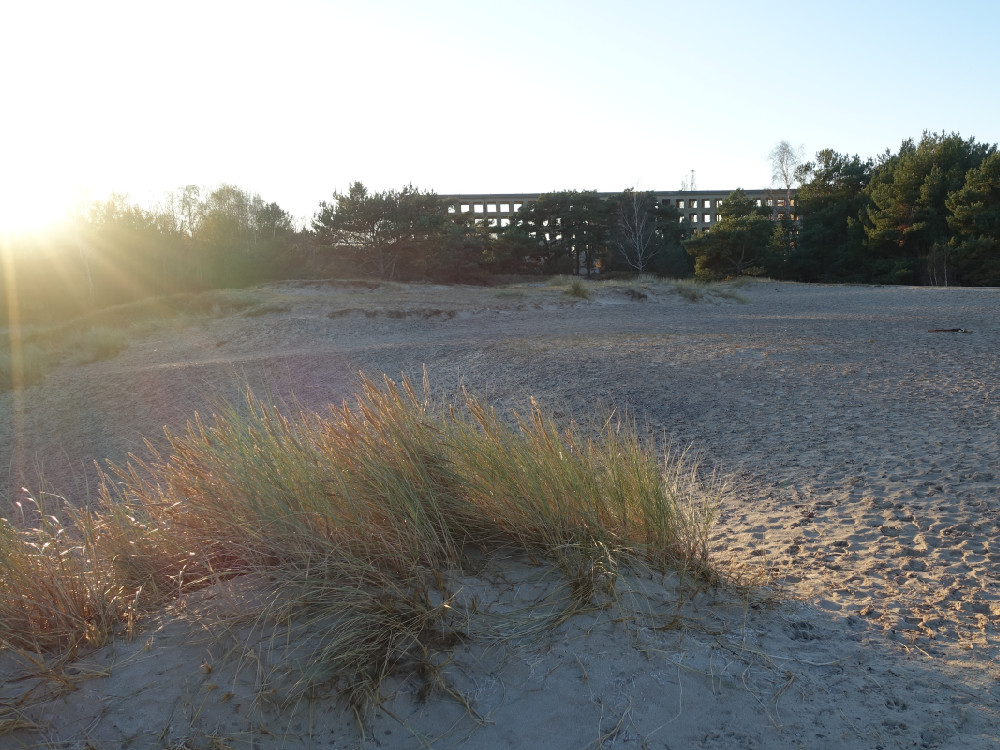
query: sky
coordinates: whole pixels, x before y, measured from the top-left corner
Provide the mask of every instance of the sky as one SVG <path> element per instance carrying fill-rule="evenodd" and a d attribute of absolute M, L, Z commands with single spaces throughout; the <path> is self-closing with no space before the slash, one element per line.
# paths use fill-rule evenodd
<path fill-rule="evenodd" d="M 210 188 L 226 182 L 257 193 L 307 223 L 323 201 L 359 180 L 375 191 L 412 185 L 439 193 L 536 192 L 559 190 L 679 189 L 693 169 L 697 189 L 763 188 L 772 184 L 768 153 L 784 139 L 808 159 L 823 148 L 872 158 L 925 131 L 954 132 L 986 143 L 1000 142 L 1000 58 L 995 54 L 1000 5 L 977 1 L 796 3 L 604 1 L 336 0 L 59 2 L 0 3 L 0 230 L 45 223 L 64 210 L 118 191 L 147 206 L 189 183 Z"/>

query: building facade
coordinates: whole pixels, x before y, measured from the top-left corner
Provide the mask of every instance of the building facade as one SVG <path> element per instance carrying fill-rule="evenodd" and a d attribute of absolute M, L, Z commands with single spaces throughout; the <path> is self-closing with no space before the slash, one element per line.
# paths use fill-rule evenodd
<path fill-rule="evenodd" d="M 512 194 L 457 194 L 440 196 L 452 202 L 451 211 L 458 213 L 472 213 L 476 221 L 487 226 L 501 228 L 509 225 L 512 217 L 524 204 L 539 200 L 539 193 L 516 193 Z M 720 218 L 720 205 L 732 191 L 711 191 L 695 190 L 691 191 L 653 191 L 656 197 L 663 204 L 676 208 L 680 215 L 680 220 L 691 233 L 709 230 Z M 748 197 L 757 201 L 757 205 L 769 207 L 775 221 L 787 216 L 793 220 L 797 219 L 795 191 L 791 191 L 790 197 L 784 190 L 774 188 L 761 190 L 744 190 Z M 605 199 L 620 195 L 620 193 L 598 192 L 598 196 Z"/>

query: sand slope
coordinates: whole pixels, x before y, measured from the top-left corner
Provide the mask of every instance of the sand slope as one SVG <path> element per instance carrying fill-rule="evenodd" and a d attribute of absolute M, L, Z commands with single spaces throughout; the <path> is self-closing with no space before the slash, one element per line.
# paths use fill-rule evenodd
<path fill-rule="evenodd" d="M 677 581 L 621 580 L 622 602 L 573 617 L 540 637 L 516 636 L 496 644 L 496 628 L 537 596 L 560 596 L 557 580 L 520 560 L 501 561 L 458 588 L 493 604 L 440 671 L 441 683 L 432 691 L 412 682 L 386 686 L 386 709 L 358 724 L 330 698 L 279 708 L 288 663 L 272 647 L 274 633 L 244 631 L 225 618 L 213 629 L 176 607 L 134 642 L 118 642 L 70 667 L 67 692 L 23 714 L 39 728 L 0 738 L 0 744 L 49 742 L 56 747 L 213 746 L 214 737 L 238 747 L 414 747 L 438 737 L 436 746 L 501 747 L 1000 747 L 999 590 L 1000 545 L 998 370 L 1000 366 L 1000 291 L 984 290 L 797 286 L 761 282 L 739 290 L 745 300 L 686 301 L 663 288 L 650 288 L 643 302 L 612 288 L 573 304 L 544 290 L 517 293 L 435 287 L 365 291 L 309 287 L 283 287 L 291 311 L 255 318 L 230 317 L 180 335 L 162 334 L 137 342 L 114 361 L 61 369 L 22 394 L 4 394 L 0 442 L 9 452 L 14 489 L 42 471 L 55 488 L 79 499 L 93 483 L 92 459 L 123 457 L 195 411 L 210 412 L 215 398 L 238 398 L 241 383 L 315 408 L 351 395 L 358 372 L 420 375 L 424 363 L 438 393 L 468 385 L 502 407 L 523 406 L 530 395 L 563 415 L 584 414 L 600 406 L 626 408 L 679 446 L 694 444 L 710 461 L 739 478 L 742 492 L 720 509 L 715 554 L 764 566 L 790 600 L 776 608 L 753 606 L 722 592 L 685 593 L 678 612 Z M 58 692 L 52 680 L 34 681 L 8 664 L 2 698 L 6 701 Z M 236 583 L 187 605 L 224 613 L 244 596 Z M 970 334 L 928 333 L 931 328 L 965 328 Z"/>

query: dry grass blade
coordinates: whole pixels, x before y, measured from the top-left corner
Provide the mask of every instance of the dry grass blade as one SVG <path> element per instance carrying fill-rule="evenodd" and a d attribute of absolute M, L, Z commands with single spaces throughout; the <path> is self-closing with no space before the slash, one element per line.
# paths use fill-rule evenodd
<path fill-rule="evenodd" d="M 17 528 L 8 519 L 0 519 L 0 634 L 0 644 L 16 650 L 45 651 L 53 648 L 71 651 L 80 646 L 96 647 L 104 643 L 111 628 L 129 622 L 136 592 L 128 591 L 117 584 L 112 561 L 104 557 L 95 543 L 100 534 L 101 519 L 91 512 L 69 509 L 66 514 L 73 526 L 68 526 L 54 516 L 41 515 L 37 527 L 28 529 Z"/>

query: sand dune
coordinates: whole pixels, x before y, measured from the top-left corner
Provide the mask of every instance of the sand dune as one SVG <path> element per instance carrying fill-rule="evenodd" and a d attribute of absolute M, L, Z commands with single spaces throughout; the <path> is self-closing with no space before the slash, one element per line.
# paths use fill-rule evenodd
<path fill-rule="evenodd" d="M 425 364 L 436 391 L 447 394 L 467 385 L 500 407 L 523 406 L 530 395 L 567 418 L 603 408 L 626 409 L 676 446 L 692 445 L 741 489 L 719 509 L 713 554 L 767 572 L 780 604 L 720 591 L 693 591 L 674 580 L 622 577 L 618 598 L 539 633 L 499 633 L 523 607 L 543 608 L 561 596 L 558 579 L 521 559 L 498 560 L 456 588 L 483 603 L 481 618 L 466 624 L 471 638 L 441 655 L 436 689 L 409 682 L 386 686 L 384 708 L 359 723 L 330 695 L 289 707 L 280 704 L 284 681 L 293 679 L 297 653 L 265 648 L 276 636 L 190 614 L 247 607 L 239 583 L 176 604 L 134 642 L 120 642 L 82 659 L 62 683 L 26 676 L 21 667 L 7 665 L 1 698 L 10 705 L 27 694 L 23 719 L 37 726 L 0 738 L 0 746 L 105 747 L 420 747 L 609 747 L 1000 748 L 1000 499 L 1000 293 L 996 290 L 800 286 L 760 282 L 739 289 L 742 299 L 685 300 L 665 287 L 649 287 L 645 301 L 608 287 L 587 301 L 572 302 L 542 290 L 516 293 L 436 287 L 378 290 L 285 287 L 290 310 L 256 318 L 229 317 L 180 334 L 154 334 L 111 361 L 60 369 L 21 394 L 4 394 L 0 442 L 10 455 L 12 488 L 46 477 L 56 490 L 79 499 L 94 482 L 92 460 L 124 456 L 222 398 L 238 398 L 241 385 L 314 408 L 351 396 L 358 372 L 420 375 Z M 972 333 L 930 332 L 955 327 Z"/>

